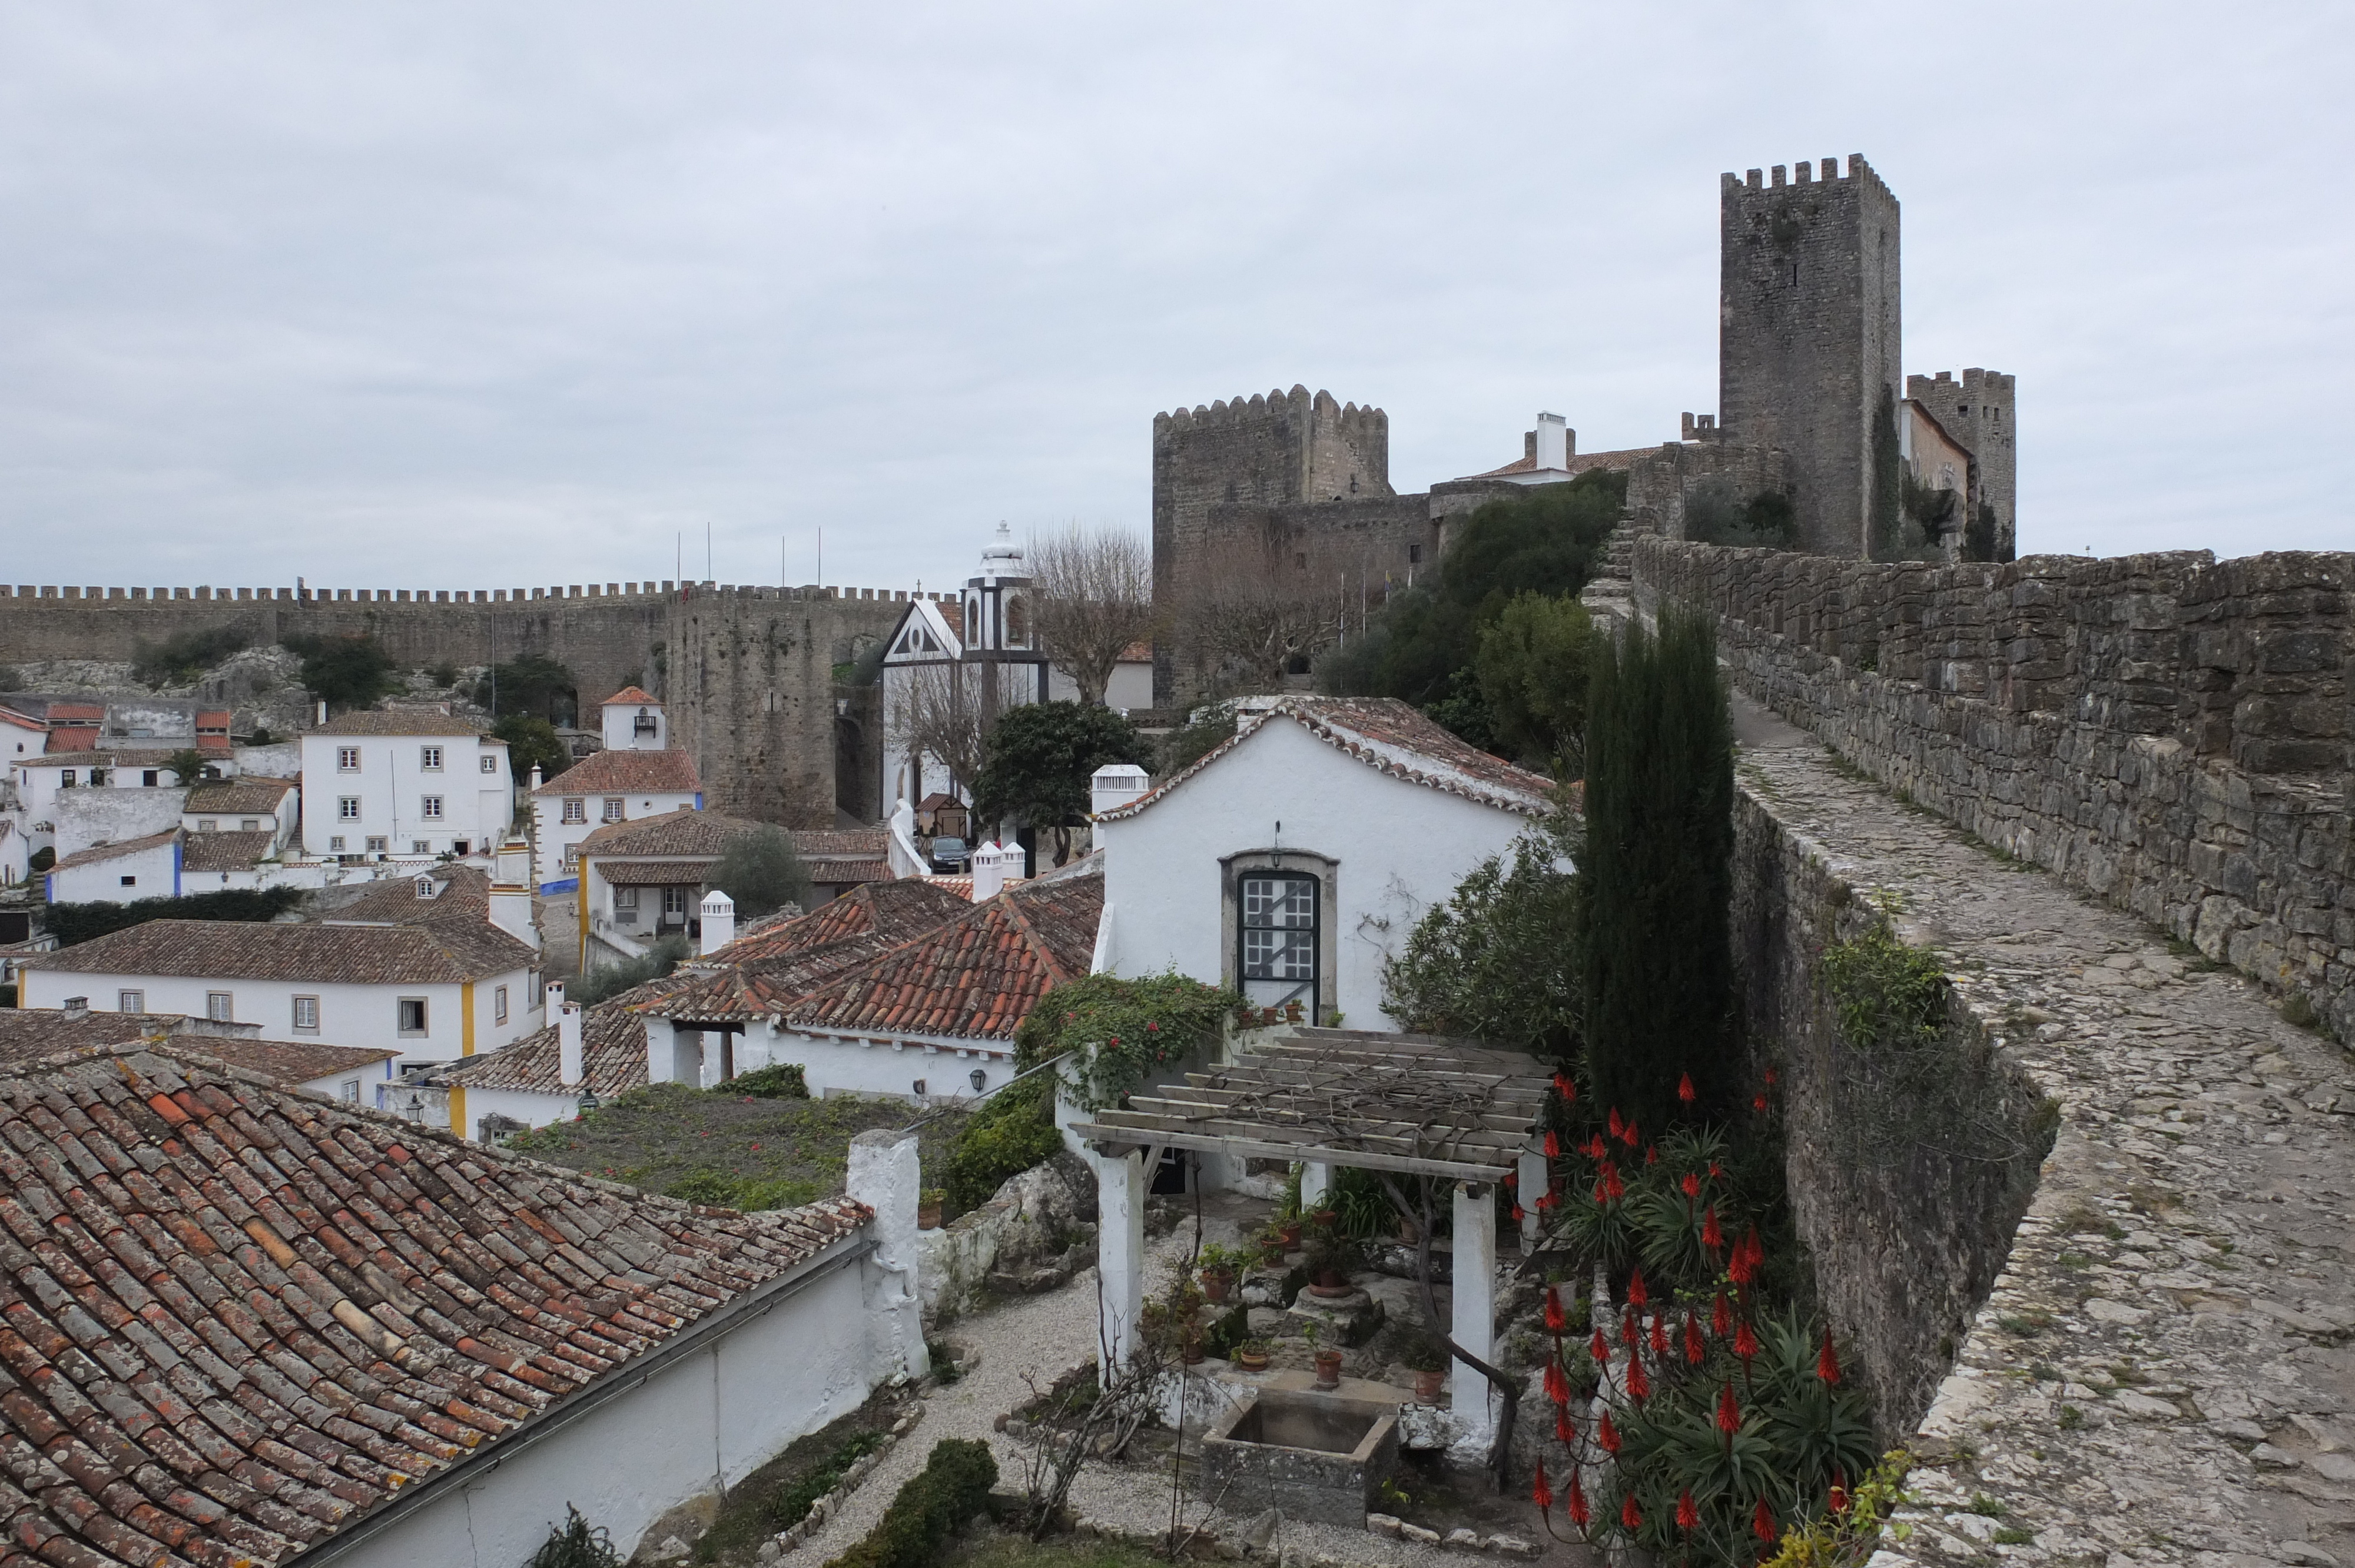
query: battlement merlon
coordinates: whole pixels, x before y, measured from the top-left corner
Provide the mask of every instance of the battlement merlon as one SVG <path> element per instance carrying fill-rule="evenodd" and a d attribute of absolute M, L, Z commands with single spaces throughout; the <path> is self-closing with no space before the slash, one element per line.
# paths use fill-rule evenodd
<path fill-rule="evenodd" d="M 1847 176 L 1842 178 L 1838 157 L 1825 157 L 1817 166 L 1802 160 L 1794 166 L 1774 165 L 1769 172 L 1752 167 L 1742 176 L 1727 171 L 1721 175 L 1721 190 L 1727 196 L 1817 185 L 1845 185 L 1862 183 L 1878 188 L 1894 201 L 1887 186 L 1860 154 L 1850 154 L 1848 158 Z"/>
<path fill-rule="evenodd" d="M 1171 429 L 1199 425 L 1257 423 L 1279 412 L 1295 415 L 1305 413 L 1322 418 L 1337 418 L 1344 430 L 1356 434 L 1378 429 L 1387 432 L 1387 413 L 1377 406 L 1338 402 L 1327 389 L 1311 394 L 1304 385 L 1296 384 L 1288 393 L 1280 389 L 1187 408 L 1183 407 L 1154 415 L 1153 427 L 1156 437 Z"/>

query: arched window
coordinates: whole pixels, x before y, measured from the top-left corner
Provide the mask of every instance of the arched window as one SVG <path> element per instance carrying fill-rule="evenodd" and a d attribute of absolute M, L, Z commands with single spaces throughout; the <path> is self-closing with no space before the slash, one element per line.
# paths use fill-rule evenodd
<path fill-rule="evenodd" d="M 978 599 L 970 598 L 965 600 L 964 616 L 963 639 L 965 646 L 970 649 L 978 646 L 982 641 L 982 620 L 981 608 Z"/>
<path fill-rule="evenodd" d="M 1318 960 L 1319 884 L 1314 874 L 1273 871 L 1244 873 L 1240 881 L 1238 973 L 1247 1000 L 1256 1007 L 1279 1006 L 1296 999 L 1315 1018 L 1318 997 Z"/>
<path fill-rule="evenodd" d="M 1027 647 L 1028 635 L 1027 602 L 1021 595 L 1009 595 L 1004 599 L 1005 646 L 1011 648 Z"/>

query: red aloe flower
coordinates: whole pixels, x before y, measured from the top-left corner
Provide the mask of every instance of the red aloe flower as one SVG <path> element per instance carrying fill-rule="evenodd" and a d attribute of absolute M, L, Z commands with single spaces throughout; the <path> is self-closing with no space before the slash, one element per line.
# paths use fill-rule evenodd
<path fill-rule="evenodd" d="M 1705 1358 L 1705 1348 L 1697 1316 L 1689 1312 L 1684 1327 L 1684 1352 L 1689 1364 L 1699 1365 Z"/>
<path fill-rule="evenodd" d="M 1764 1081 L 1769 1086 L 1774 1086 L 1777 1081 L 1777 1075 L 1775 1071 L 1771 1065 L 1764 1070 Z"/>
<path fill-rule="evenodd" d="M 1550 1210 L 1558 1206 L 1559 1200 L 1555 1192 L 1549 1188 L 1548 1192 L 1539 1199 L 1537 1207 L 1541 1211 Z"/>
<path fill-rule="evenodd" d="M 1817 1362 L 1817 1374 L 1826 1384 L 1837 1384 L 1840 1380 L 1840 1368 L 1836 1356 L 1830 1333 L 1827 1330 L 1824 1337 L 1823 1346 Z"/>
<path fill-rule="evenodd" d="M 1502 1185 L 1510 1190 L 1517 1189 L 1518 1178 L 1517 1171 L 1508 1171 L 1502 1179 Z"/>
<path fill-rule="evenodd" d="M 1706 1209 L 1703 1221 L 1702 1236 L 1705 1246 L 1713 1253 L 1724 1246 L 1724 1239 L 1712 1204 Z"/>
<path fill-rule="evenodd" d="M 1651 1391 L 1649 1379 L 1640 1357 L 1631 1357 L 1628 1365 L 1626 1382 L 1627 1392 L 1639 1404 L 1647 1399 Z"/>
<path fill-rule="evenodd" d="M 1517 1202 L 1510 1210 L 1510 1219 L 1517 1224 L 1525 1219 L 1524 1209 Z"/>
<path fill-rule="evenodd" d="M 1610 1199 L 1614 1202 L 1624 1198 L 1625 1191 L 1625 1185 L 1615 1168 L 1605 1164 L 1605 1180 Z"/>
<path fill-rule="evenodd" d="M 1553 1076 L 1554 1086 L 1563 1100 L 1567 1102 L 1574 1101 L 1576 1097 L 1576 1088 L 1574 1082 L 1562 1074 L 1558 1072 Z"/>
<path fill-rule="evenodd" d="M 1544 1370 L 1543 1385 L 1546 1397 L 1558 1406 L 1566 1406 L 1570 1393 L 1566 1377 L 1558 1362 L 1549 1361 Z"/>
<path fill-rule="evenodd" d="M 1767 1098 L 1763 1092 L 1753 1097 L 1753 1107 L 1754 1111 L 1764 1113 L 1767 1108 Z"/>
<path fill-rule="evenodd" d="M 1590 1523 L 1591 1510 L 1575 1469 L 1572 1469 L 1571 1478 L 1567 1506 L 1569 1516 L 1573 1524 L 1582 1530 Z"/>
<path fill-rule="evenodd" d="M 1544 1322 L 1549 1334 L 1559 1336 L 1566 1328 L 1566 1313 L 1561 1302 L 1558 1286 L 1550 1284 L 1546 1287 L 1544 1298 Z"/>
<path fill-rule="evenodd" d="M 1636 1313 L 1632 1307 L 1624 1313 L 1621 1328 L 1621 1341 L 1632 1351 L 1640 1346 L 1640 1330 Z"/>
<path fill-rule="evenodd" d="M 1717 1404 L 1715 1420 L 1718 1430 L 1730 1436 L 1737 1433 L 1741 1425 L 1741 1413 L 1731 1383 L 1727 1383 L 1723 1387 Z"/>
<path fill-rule="evenodd" d="M 1677 1093 L 1680 1102 L 1687 1106 L 1694 1104 L 1698 1097 L 1689 1070 L 1681 1075 Z"/>
<path fill-rule="evenodd" d="M 1634 1121 L 1630 1120 L 1625 1125 L 1620 1136 L 1626 1147 L 1632 1150 L 1639 1146 L 1640 1135 L 1638 1127 Z"/>
<path fill-rule="evenodd" d="M 1543 1152 L 1549 1160 L 1557 1159 L 1561 1156 L 1561 1146 L 1558 1133 L 1551 1128 L 1545 1132 L 1543 1142 Z"/>
<path fill-rule="evenodd" d="M 1641 1512 L 1632 1493 L 1624 1498 L 1621 1514 L 1621 1520 L 1624 1527 L 1631 1531 L 1640 1529 L 1643 1521 Z"/>
<path fill-rule="evenodd" d="M 1732 1325 L 1730 1307 L 1724 1293 L 1721 1289 L 1716 1296 L 1713 1307 L 1711 1330 L 1715 1337 L 1722 1339 L 1732 1331 Z"/>
<path fill-rule="evenodd" d="M 1761 1498 L 1756 1505 L 1753 1520 L 1753 1531 L 1764 1544 L 1772 1545 L 1777 1538 L 1778 1532 L 1773 1511 L 1764 1499 Z"/>
<path fill-rule="evenodd" d="M 1740 1324 L 1735 1333 L 1733 1346 L 1736 1355 L 1746 1364 L 1759 1353 L 1760 1346 L 1748 1320 L 1744 1319 Z"/>
<path fill-rule="evenodd" d="M 1679 1530 L 1689 1531 L 1698 1529 L 1700 1521 L 1698 1508 L 1689 1489 L 1681 1493 L 1677 1508 L 1676 1521 Z"/>
<path fill-rule="evenodd" d="M 1665 1358 L 1670 1350 L 1665 1328 L 1665 1314 L 1653 1316 L 1649 1336 L 1650 1348 L 1656 1357 Z"/>
<path fill-rule="evenodd" d="M 1646 1147 L 1646 1165 L 1649 1166 L 1657 1163 L 1658 1152 L 1657 1146 Z"/>
<path fill-rule="evenodd" d="M 1713 1178 L 1723 1179 L 1725 1174 L 1720 1162 L 1713 1160 L 1710 1163 L 1709 1173 Z"/>
<path fill-rule="evenodd" d="M 1700 1189 L 1700 1179 L 1696 1173 L 1688 1172 L 1682 1177 L 1679 1184 L 1681 1189 L 1689 1200 L 1697 1199 Z"/>
<path fill-rule="evenodd" d="M 1572 1445 L 1576 1442 L 1575 1429 L 1571 1425 L 1565 1406 L 1557 1406 L 1556 1424 L 1556 1433 L 1558 1440 L 1566 1446 Z"/>
<path fill-rule="evenodd" d="M 1598 1425 L 1597 1441 L 1607 1453 L 1614 1456 L 1619 1453 L 1621 1446 L 1621 1438 L 1612 1420 L 1610 1413 L 1606 1407 L 1602 1413 Z"/>
<path fill-rule="evenodd" d="M 1627 1288 L 1626 1299 L 1629 1305 L 1639 1309 L 1647 1305 L 1648 1292 L 1640 1266 L 1634 1269 Z"/>
<path fill-rule="evenodd" d="M 1849 1506 L 1849 1498 L 1845 1484 L 1844 1471 L 1836 1468 L 1829 1493 L 1828 1504 L 1830 1511 L 1835 1514 L 1844 1513 Z"/>
<path fill-rule="evenodd" d="M 1534 1483 L 1532 1490 L 1532 1500 L 1542 1513 L 1550 1510 L 1553 1502 L 1553 1495 L 1548 1481 L 1540 1457 L 1536 1466 Z"/>
<path fill-rule="evenodd" d="M 1592 1158 L 1598 1160 L 1605 1160 L 1607 1153 L 1607 1147 L 1602 1136 L 1598 1134 L 1592 1137 L 1585 1148 L 1585 1152 Z"/>
<path fill-rule="evenodd" d="M 1599 1326 L 1594 1329 L 1590 1348 L 1592 1356 L 1598 1367 L 1608 1365 L 1611 1356 L 1608 1341 Z"/>

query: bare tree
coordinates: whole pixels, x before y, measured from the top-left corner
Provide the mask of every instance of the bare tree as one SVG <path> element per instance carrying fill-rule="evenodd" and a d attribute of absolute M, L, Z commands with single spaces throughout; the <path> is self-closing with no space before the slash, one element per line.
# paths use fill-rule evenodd
<path fill-rule="evenodd" d="M 916 666 L 909 671 L 905 697 L 892 716 L 893 739 L 909 751 L 928 755 L 948 768 L 957 780 L 967 784 L 980 773 L 985 759 L 986 737 L 1003 705 L 996 664 L 945 664 Z"/>
<path fill-rule="evenodd" d="M 1075 524 L 1033 542 L 1029 550 L 1035 625 L 1039 643 L 1054 665 L 1074 680 L 1083 704 L 1103 705 L 1110 679 L 1124 651 L 1159 630 L 1153 598 L 1151 550 L 1144 539 L 1129 530 L 1109 527 L 1084 530 Z"/>
<path fill-rule="evenodd" d="M 1199 694 L 1209 696 L 1281 691 L 1286 676 L 1305 673 L 1313 657 L 1360 626 L 1369 595 L 1378 601 L 1383 586 L 1380 573 L 1368 566 L 1367 552 L 1355 538 L 1312 538 L 1272 528 L 1260 536 L 1224 540 L 1190 567 L 1175 593 L 1179 661 Z"/>

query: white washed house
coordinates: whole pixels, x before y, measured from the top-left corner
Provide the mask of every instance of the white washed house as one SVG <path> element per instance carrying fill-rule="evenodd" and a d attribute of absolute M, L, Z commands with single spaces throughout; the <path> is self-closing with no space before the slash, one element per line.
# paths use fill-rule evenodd
<path fill-rule="evenodd" d="M 1505 852 L 1520 831 L 1550 810 L 1550 781 L 1478 751 L 1397 700 L 1288 695 L 1243 699 L 1237 735 L 1167 780 L 1140 795 L 1134 769 L 1104 769 L 1097 783 L 1094 839 L 1104 856 L 1103 936 L 1095 968 L 1137 978 L 1170 969 L 1238 990 L 1260 1007 L 1298 1001 L 1312 1022 L 1340 1017 L 1353 1029 L 1395 1029 L 1381 1009 L 1383 962 L 1399 950 L 1416 922 L 1487 857 Z"/>
<path fill-rule="evenodd" d="M 132 1013 L 188 1013 L 218 1021 L 259 1023 L 261 1038 L 390 1049 L 403 1065 L 450 1062 L 499 1047 L 539 1026 L 542 1015 L 538 951 L 490 924 L 325 922 L 298 924 L 168 919 L 151 921 L 20 961 L 22 1004 L 55 1008 L 78 996 L 93 1008 Z"/>
<path fill-rule="evenodd" d="M 696 765 L 687 752 L 669 748 L 666 718 L 659 700 L 630 685 L 601 704 L 604 748 L 571 765 L 561 775 L 530 786 L 536 882 L 542 894 L 571 890 L 579 885 L 579 847 L 600 827 L 701 807 L 703 797 Z"/>
<path fill-rule="evenodd" d="M 44 877 L 44 896 L 48 903 L 128 903 L 150 898 L 180 896 L 182 890 L 182 832 L 176 825 L 162 832 L 82 849 L 59 856 Z"/>
<path fill-rule="evenodd" d="M 302 837 L 309 854 L 357 859 L 485 853 L 499 842 L 513 821 L 514 798 L 506 746 L 474 723 L 434 711 L 411 709 L 350 712 L 302 736 Z"/>

